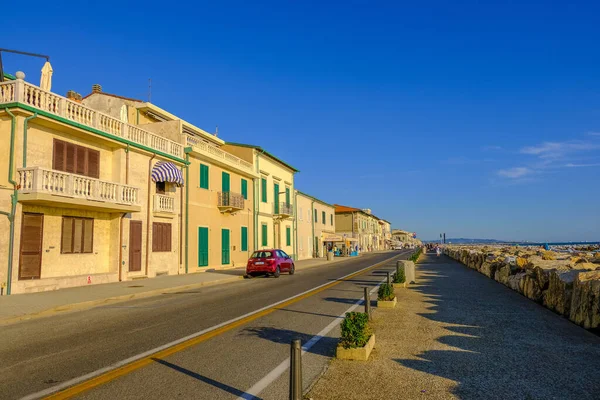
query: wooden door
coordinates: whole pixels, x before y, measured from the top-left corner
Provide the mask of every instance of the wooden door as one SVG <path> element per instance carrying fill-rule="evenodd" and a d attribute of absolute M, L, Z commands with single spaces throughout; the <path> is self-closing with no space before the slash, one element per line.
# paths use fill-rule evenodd
<path fill-rule="evenodd" d="M 208 266 L 209 262 L 209 231 L 207 227 L 198 227 L 198 266 L 201 267 Z"/>
<path fill-rule="evenodd" d="M 222 265 L 228 265 L 230 262 L 230 233 L 229 229 L 222 229 Z"/>
<path fill-rule="evenodd" d="M 130 221 L 129 244 L 129 272 L 136 272 L 141 271 L 142 265 L 142 221 Z"/>
<path fill-rule="evenodd" d="M 41 273 L 42 250 L 43 230 L 43 214 L 23 213 L 22 219 L 21 234 L 20 256 L 19 263 L 19 280 L 34 279 L 40 279 Z"/>

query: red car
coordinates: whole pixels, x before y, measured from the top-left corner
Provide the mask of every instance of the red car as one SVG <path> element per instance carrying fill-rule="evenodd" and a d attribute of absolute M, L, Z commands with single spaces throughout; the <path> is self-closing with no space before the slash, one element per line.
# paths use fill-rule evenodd
<path fill-rule="evenodd" d="M 290 256 L 286 254 L 283 250 L 277 249 L 266 249 L 254 252 L 248 261 L 246 269 L 246 276 L 250 277 L 258 275 L 271 275 L 277 278 L 280 276 L 281 272 L 287 272 L 291 275 L 293 275 L 295 271 L 294 263 Z"/>

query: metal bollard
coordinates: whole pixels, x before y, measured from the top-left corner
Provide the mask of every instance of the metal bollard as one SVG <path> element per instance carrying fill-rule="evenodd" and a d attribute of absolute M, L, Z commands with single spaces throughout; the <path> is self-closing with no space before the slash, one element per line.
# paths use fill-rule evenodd
<path fill-rule="evenodd" d="M 290 371 L 289 394 L 289 400 L 302 400 L 302 371 L 301 352 L 302 350 L 301 345 L 301 341 L 298 339 L 296 339 L 291 342 L 290 359 Z"/>
<path fill-rule="evenodd" d="M 387 284 L 390 285 L 391 285 L 391 276 L 389 271 L 387 271 Z"/>
<path fill-rule="evenodd" d="M 369 320 L 372 320 L 371 308 L 370 299 L 369 290 L 366 286 L 364 289 L 364 304 L 365 312 L 367 315 Z"/>

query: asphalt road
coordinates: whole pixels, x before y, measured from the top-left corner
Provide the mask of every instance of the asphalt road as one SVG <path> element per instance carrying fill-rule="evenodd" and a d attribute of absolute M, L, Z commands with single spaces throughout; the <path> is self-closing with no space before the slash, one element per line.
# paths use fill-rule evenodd
<path fill-rule="evenodd" d="M 279 278 L 260 278 L 122 303 L 54 317 L 24 322 L 0 328 L 0 399 L 15 399 L 43 391 L 132 357 L 271 305 L 398 255 L 405 259 L 410 251 L 372 254 L 327 266 L 297 271 L 294 276 L 283 275 Z M 363 287 L 375 287 L 383 278 L 386 270 L 394 270 L 394 261 L 382 266 L 286 305 L 262 313 L 260 317 L 234 327 L 222 329 L 196 344 L 179 350 L 176 346 L 170 355 L 153 360 L 147 359 L 142 367 L 135 369 L 120 369 L 102 377 L 104 384 L 89 388 L 89 383 L 77 398 L 102 399 L 155 399 L 178 398 L 217 399 L 253 398 L 247 392 L 257 393 L 256 399 L 286 399 L 288 388 L 288 373 L 281 364 L 289 357 L 289 342 L 298 337 L 305 344 L 340 320 L 339 316 L 363 297 Z M 317 378 L 335 351 L 340 328 L 336 326 L 306 352 L 303 358 L 304 388 Z"/>

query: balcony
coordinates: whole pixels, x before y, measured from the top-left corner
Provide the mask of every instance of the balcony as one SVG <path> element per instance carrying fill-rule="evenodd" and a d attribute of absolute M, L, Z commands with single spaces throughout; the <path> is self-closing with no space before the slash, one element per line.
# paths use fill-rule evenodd
<path fill-rule="evenodd" d="M 220 164 L 237 170 L 256 177 L 258 176 L 254 170 L 253 164 L 241 159 L 240 158 L 220 149 L 216 146 L 211 144 L 207 141 L 195 136 L 187 135 L 186 140 L 187 145 L 192 147 L 192 151 L 204 155 Z"/>
<path fill-rule="evenodd" d="M 139 188 L 131 186 L 40 167 L 18 168 L 18 181 L 19 201 L 59 207 L 91 209 L 100 211 L 127 212 L 136 212 L 141 210 L 139 203 Z"/>
<path fill-rule="evenodd" d="M 284 219 L 293 216 L 293 205 L 285 202 L 275 202 L 277 203 L 273 203 L 273 215 L 275 218 Z"/>
<path fill-rule="evenodd" d="M 243 195 L 237 193 L 231 192 L 218 192 L 218 208 L 222 213 L 239 211 L 244 209 L 245 200 Z"/>
<path fill-rule="evenodd" d="M 154 194 L 154 200 L 153 205 L 154 203 L 153 212 L 170 213 L 175 213 L 175 198 L 171 196 L 160 194 Z"/>
<path fill-rule="evenodd" d="M 81 104 L 50 92 L 45 91 L 36 86 L 21 80 L 14 80 L 0 83 L 0 105 L 18 102 L 55 115 L 79 124 L 87 126 L 117 137 L 142 145 L 172 156 L 183 158 L 183 145 L 140 128 L 123 122 L 121 120 L 87 107 Z"/>

